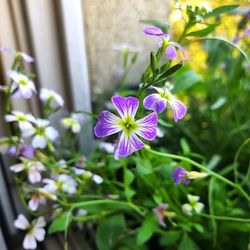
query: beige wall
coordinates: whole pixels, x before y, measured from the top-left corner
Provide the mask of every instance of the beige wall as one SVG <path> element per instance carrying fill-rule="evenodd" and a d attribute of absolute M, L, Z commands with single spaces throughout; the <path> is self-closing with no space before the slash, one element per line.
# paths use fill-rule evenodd
<path fill-rule="evenodd" d="M 121 54 L 113 49 L 114 45 L 118 45 L 122 43 L 127 43 L 141 50 L 138 64 L 131 74 L 130 81 L 137 82 L 140 77 L 140 74 L 148 63 L 149 53 L 150 49 L 154 49 L 157 44 L 157 39 L 152 37 L 148 37 L 143 34 L 143 28 L 145 25 L 139 22 L 140 20 L 153 19 L 164 22 L 166 22 L 169 10 L 170 0 L 82 0 L 84 4 L 85 20 L 87 39 L 87 47 L 90 69 L 90 79 L 92 84 L 92 91 L 96 89 L 93 86 L 97 87 L 98 89 L 103 88 L 112 87 L 116 81 L 114 76 L 121 71 Z"/>

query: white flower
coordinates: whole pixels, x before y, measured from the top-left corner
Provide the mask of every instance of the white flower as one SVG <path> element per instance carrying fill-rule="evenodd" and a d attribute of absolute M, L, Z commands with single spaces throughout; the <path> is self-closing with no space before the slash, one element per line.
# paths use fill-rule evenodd
<path fill-rule="evenodd" d="M 100 184 L 103 183 L 103 178 L 101 176 L 94 174 L 91 172 L 83 169 L 79 169 L 79 168 L 74 167 L 72 168 L 76 175 L 83 175 L 88 178 L 91 178 L 96 184 Z"/>
<path fill-rule="evenodd" d="M 40 217 L 36 220 L 33 220 L 31 225 L 23 214 L 19 214 L 17 219 L 15 220 L 14 225 L 16 228 L 27 231 L 27 233 L 24 239 L 23 244 L 23 248 L 26 249 L 36 249 L 37 247 L 37 242 L 35 241 L 43 241 L 46 233 L 44 229 L 44 228 L 46 225 L 46 223 L 44 217 Z"/>
<path fill-rule="evenodd" d="M 26 100 L 27 99 L 31 98 L 33 92 L 37 94 L 36 89 L 34 83 L 25 75 L 20 72 L 12 70 L 8 70 L 10 71 L 7 71 L 8 76 L 12 79 L 14 83 L 13 88 L 18 88 L 17 92 L 15 93 L 15 97 L 23 96 Z"/>
<path fill-rule="evenodd" d="M 201 199 L 200 198 L 199 196 L 194 196 L 189 194 L 187 195 L 189 202 L 190 203 L 186 203 L 182 205 L 182 211 L 186 214 L 190 216 L 194 213 L 193 212 L 194 210 L 197 214 L 201 212 L 204 207 L 204 204 L 200 202 L 197 202 Z"/>
<path fill-rule="evenodd" d="M 18 125 L 21 131 L 26 130 L 31 130 L 33 127 L 31 123 L 31 122 L 35 122 L 35 118 L 30 114 L 24 114 L 23 112 L 17 111 L 12 111 L 12 114 L 9 114 L 5 115 L 5 118 L 6 122 L 18 122 Z"/>
<path fill-rule="evenodd" d="M 50 104 L 52 108 L 56 108 L 58 106 L 62 107 L 64 105 L 64 101 L 62 97 L 57 93 L 53 90 L 44 88 L 42 88 L 40 92 L 40 98 L 44 103 L 48 103 Z"/>
<path fill-rule="evenodd" d="M 81 129 L 81 127 L 80 123 L 82 122 L 83 118 L 84 117 L 80 114 L 71 114 L 71 116 L 69 117 L 63 118 L 61 121 L 62 125 L 67 129 L 72 129 L 70 130 L 74 133 L 79 133 Z"/>
<path fill-rule="evenodd" d="M 12 171 L 16 173 L 20 172 L 26 169 L 28 170 L 28 177 L 30 182 L 32 183 L 36 183 L 41 181 L 41 176 L 40 172 L 44 171 L 45 169 L 45 167 L 41 162 L 37 161 L 23 160 L 23 163 L 16 164 L 11 166 L 10 169 Z"/>
<path fill-rule="evenodd" d="M 42 149 L 46 147 L 49 141 L 54 141 L 59 135 L 58 131 L 54 128 L 51 126 L 49 126 L 50 122 L 48 120 L 40 119 L 39 118 L 35 120 L 35 123 L 36 127 L 35 127 L 30 130 L 24 130 L 23 132 L 23 136 L 26 137 L 33 135 L 32 146 L 35 148 L 40 148 Z"/>
<path fill-rule="evenodd" d="M 67 193 L 72 194 L 76 193 L 76 189 L 77 185 L 76 181 L 70 176 L 65 174 L 62 174 L 58 176 L 58 182 L 64 192 Z"/>
<path fill-rule="evenodd" d="M 76 189 L 77 185 L 76 181 L 70 176 L 65 174 L 60 174 L 57 179 L 57 181 L 50 179 L 43 179 L 43 182 L 47 184 L 43 187 L 47 192 L 51 193 L 55 193 L 59 190 L 61 189 L 64 192 L 70 194 L 72 194 L 76 193 Z"/>

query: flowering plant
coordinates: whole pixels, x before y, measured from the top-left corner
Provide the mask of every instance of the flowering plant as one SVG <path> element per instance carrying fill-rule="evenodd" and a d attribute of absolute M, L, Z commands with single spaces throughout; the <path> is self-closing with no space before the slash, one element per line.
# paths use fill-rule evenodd
<path fill-rule="evenodd" d="M 205 18 L 218 17 L 222 14 L 238 6 L 224 6 L 209 12 L 203 7 L 193 8 L 187 4 L 184 15 L 187 19 L 184 29 L 177 42 L 170 38 L 168 26 L 155 21 L 145 21 L 151 25 L 144 28 L 144 34 L 160 39 L 156 52 L 150 52 L 150 63 L 144 72 L 133 94 L 127 94 L 129 89 L 125 86 L 126 75 L 122 79 L 118 93 L 111 96 L 112 107 L 100 112 L 98 116 L 79 111 L 65 114 L 63 98 L 52 89 L 36 89 L 33 78 L 22 67 L 22 62 L 32 63 L 34 59 L 22 52 L 14 52 L 14 62 L 7 74 L 11 83 L 0 88 L 4 95 L 5 125 L 8 136 L 1 139 L 0 144 L 2 151 L 15 158 L 18 162 L 9 167 L 13 173 L 17 191 L 26 213 L 33 218 L 31 224 L 23 214 L 19 214 L 14 223 L 16 228 L 27 231 L 23 244 L 24 249 L 36 249 L 38 243 L 45 239 L 45 234 L 52 234 L 64 232 L 64 248 L 67 249 L 71 239 L 69 235 L 86 233 L 82 244 L 91 244 L 101 250 L 116 249 L 160 249 L 168 246 L 180 249 L 211 249 L 212 245 L 221 247 L 220 239 L 227 228 L 236 228 L 239 223 L 243 233 L 249 230 L 249 219 L 247 219 L 250 197 L 244 188 L 247 183 L 245 178 L 239 178 L 240 172 L 236 166 L 240 151 L 249 140 L 237 151 L 233 166 L 223 169 L 212 169 L 217 165 L 206 156 L 191 151 L 200 142 L 192 134 L 186 133 L 195 143 L 190 144 L 182 136 L 176 136 L 185 125 L 185 121 L 192 120 L 192 111 L 199 106 L 187 101 L 186 97 L 177 93 L 185 84 L 178 85 L 175 81 L 188 79 L 188 87 L 192 86 L 194 72 L 182 64 L 189 59 L 182 44 L 188 36 L 204 37 L 213 31 L 218 23 L 209 23 L 204 29 L 188 32 Z M 77 144 L 84 129 L 85 115 L 92 115 L 94 126 L 93 132 L 97 138 L 96 146 L 89 155 L 83 155 Z M 29 99 L 37 93 L 44 108 L 41 117 L 11 109 L 11 98 L 20 98 Z M 53 116 L 60 110 L 62 115 L 60 130 L 54 127 Z M 132 51 L 131 66 L 136 62 L 137 52 Z M 130 52 L 126 48 L 125 61 L 129 61 Z M 126 62 L 124 74 L 128 74 L 130 67 Z M 171 128 L 176 129 L 171 137 L 168 133 Z M 245 235 L 239 235 L 240 239 L 244 239 L 242 245 L 245 246 Z M 234 169 L 235 180 L 229 175 Z M 98 139 L 107 137 L 107 142 Z M 176 6 L 183 11 L 184 6 Z M 222 203 L 223 198 L 227 203 Z M 206 248 L 209 241 L 210 247 Z M 173 139 L 175 143 L 169 143 Z M 172 146 L 177 145 L 178 149 Z"/>

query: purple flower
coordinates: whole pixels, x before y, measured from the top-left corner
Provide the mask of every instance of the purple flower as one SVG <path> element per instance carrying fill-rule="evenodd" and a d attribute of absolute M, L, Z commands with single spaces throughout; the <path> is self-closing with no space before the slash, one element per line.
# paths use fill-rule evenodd
<path fill-rule="evenodd" d="M 98 121 L 94 129 L 94 133 L 98 138 L 102 138 L 112 134 L 119 133 L 119 141 L 117 147 L 117 157 L 125 157 L 142 148 L 145 144 L 138 138 L 137 134 L 145 139 L 152 141 L 156 136 L 156 128 L 158 120 L 157 116 L 154 112 L 143 118 L 139 120 L 135 121 L 134 117 L 137 111 L 139 105 L 139 101 L 134 97 L 129 97 L 113 96 L 111 100 L 121 117 L 119 117 L 108 111 L 101 112 L 98 118 Z"/>
<path fill-rule="evenodd" d="M 176 122 L 181 119 L 186 115 L 187 109 L 185 105 L 175 97 L 170 92 L 167 88 L 164 89 L 156 87 L 152 87 L 159 93 L 156 93 L 149 95 L 145 98 L 143 102 L 144 106 L 146 109 L 155 111 L 157 113 L 162 113 L 166 108 L 168 102 L 173 111 L 174 117 L 175 122 Z"/>
<path fill-rule="evenodd" d="M 188 178 L 189 173 L 183 168 L 179 166 L 175 170 L 172 174 L 172 178 L 174 179 L 175 184 L 178 184 L 182 182 L 184 184 L 182 185 L 186 185 L 189 184 L 190 180 Z"/>
<path fill-rule="evenodd" d="M 12 156 L 21 156 L 25 158 L 31 158 L 35 157 L 35 150 L 32 146 L 28 145 L 23 145 L 17 148 L 16 146 L 11 146 L 8 150 L 8 154 Z"/>
<path fill-rule="evenodd" d="M 170 41 L 170 35 L 163 32 L 160 28 L 153 26 L 149 26 L 144 28 L 144 34 L 154 36 L 159 37 L 165 40 L 165 42 L 167 45 L 165 52 L 169 59 L 173 60 L 177 59 L 177 52 L 175 48 L 176 47 L 181 50 L 181 51 L 185 60 L 187 57 L 183 47 L 178 43 L 176 42 Z M 163 43 L 161 40 L 159 44 L 161 47 Z"/>
<path fill-rule="evenodd" d="M 160 203 L 162 204 L 159 204 L 155 209 L 154 207 L 153 211 L 155 214 L 157 218 L 160 225 L 164 227 L 166 227 L 166 225 L 164 221 L 165 213 L 164 215 L 165 209 L 169 208 L 168 207 L 168 204 Z"/>

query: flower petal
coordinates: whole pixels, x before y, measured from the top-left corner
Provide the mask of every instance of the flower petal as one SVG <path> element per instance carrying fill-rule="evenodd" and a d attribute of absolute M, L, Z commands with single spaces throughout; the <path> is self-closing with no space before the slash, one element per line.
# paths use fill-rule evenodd
<path fill-rule="evenodd" d="M 192 206 L 190 204 L 186 203 L 182 205 L 182 211 L 186 214 L 191 216 L 192 214 Z"/>
<path fill-rule="evenodd" d="M 41 135 L 37 135 L 33 138 L 32 142 L 32 146 L 35 148 L 40 148 L 42 149 L 46 147 L 47 143 L 47 141 L 45 137 Z"/>
<path fill-rule="evenodd" d="M 28 229 L 30 226 L 30 224 L 26 218 L 23 214 L 19 214 L 17 219 L 14 222 L 14 226 L 19 229 L 24 230 Z"/>
<path fill-rule="evenodd" d="M 20 120 L 19 125 L 20 130 L 32 130 L 33 127 L 32 126 L 30 122 L 26 121 L 21 121 Z"/>
<path fill-rule="evenodd" d="M 167 34 L 163 33 L 163 31 L 161 29 L 155 26 L 148 26 L 144 28 L 144 34 L 148 35 L 162 37 L 160 36 L 164 36 Z"/>
<path fill-rule="evenodd" d="M 180 49 L 183 55 L 184 59 L 187 59 L 187 56 L 184 50 L 184 49 L 179 43 L 175 42 L 169 42 L 170 44 Z"/>
<path fill-rule="evenodd" d="M 111 99 L 112 102 L 115 107 L 119 113 L 122 118 L 129 116 L 133 118 L 134 118 L 135 115 L 137 111 L 139 104 L 139 102 L 137 98 L 133 97 L 127 97 L 117 96 L 113 96 Z"/>
<path fill-rule="evenodd" d="M 121 157 L 125 157 L 140 149 L 144 146 L 144 143 L 137 137 L 135 133 L 128 136 L 123 133 L 122 132 L 118 146 L 118 155 Z"/>
<path fill-rule="evenodd" d="M 48 138 L 52 141 L 54 141 L 59 135 L 58 131 L 54 128 L 50 126 L 51 127 L 47 127 L 45 130 L 45 133 Z"/>
<path fill-rule="evenodd" d="M 177 99 L 178 98 L 173 97 L 169 103 L 173 111 L 174 115 L 174 121 L 176 122 L 181 119 L 185 116 L 187 112 L 187 108 L 186 107 L 182 102 Z"/>
<path fill-rule="evenodd" d="M 204 208 L 204 204 L 200 202 L 197 202 L 197 204 L 196 202 L 194 206 L 193 204 L 193 209 L 194 209 L 196 213 L 200 213 L 203 209 Z"/>
<path fill-rule="evenodd" d="M 45 231 L 43 228 L 34 228 L 33 234 L 37 241 L 43 241 L 45 237 L 46 232 Z"/>
<path fill-rule="evenodd" d="M 159 94 L 153 94 L 149 95 L 144 99 L 143 104 L 146 109 L 155 111 L 156 113 L 160 113 L 164 111 L 166 108 L 167 101 L 164 97 L 163 99 Z"/>
<path fill-rule="evenodd" d="M 43 218 L 42 216 L 38 218 L 35 223 L 35 228 L 42 228 L 46 226 L 46 222 L 44 218 L 44 216 Z"/>
<path fill-rule="evenodd" d="M 145 139 L 150 140 L 151 140 L 155 139 L 157 132 L 156 127 L 158 122 L 158 118 L 156 113 L 154 112 L 147 116 L 137 121 L 137 124 L 140 126 L 137 131 L 136 129 L 136 134 L 137 134 Z"/>
<path fill-rule="evenodd" d="M 19 163 L 19 164 L 12 165 L 10 168 L 10 170 L 16 173 L 23 171 L 25 167 L 23 163 Z"/>
<path fill-rule="evenodd" d="M 168 46 L 165 51 L 165 53 L 168 57 L 169 59 L 174 60 L 177 58 L 177 53 L 176 49 L 172 46 Z"/>
<path fill-rule="evenodd" d="M 28 173 L 29 181 L 34 184 L 35 183 L 40 182 L 41 180 L 41 176 L 40 172 L 34 169 L 29 169 Z"/>
<path fill-rule="evenodd" d="M 98 121 L 94 129 L 94 134 L 95 132 L 96 137 L 100 138 L 105 137 L 112 134 L 116 133 L 122 130 L 117 124 L 121 119 L 115 115 L 108 111 L 104 111 L 102 112 L 101 112 L 98 118 Z"/>
<path fill-rule="evenodd" d="M 28 203 L 29 208 L 33 211 L 37 211 L 40 201 L 40 195 L 38 194 L 34 194 L 31 199 Z"/>
<path fill-rule="evenodd" d="M 23 242 L 23 248 L 26 249 L 36 249 L 37 247 L 37 243 L 33 234 L 26 234 L 26 235 Z"/>

